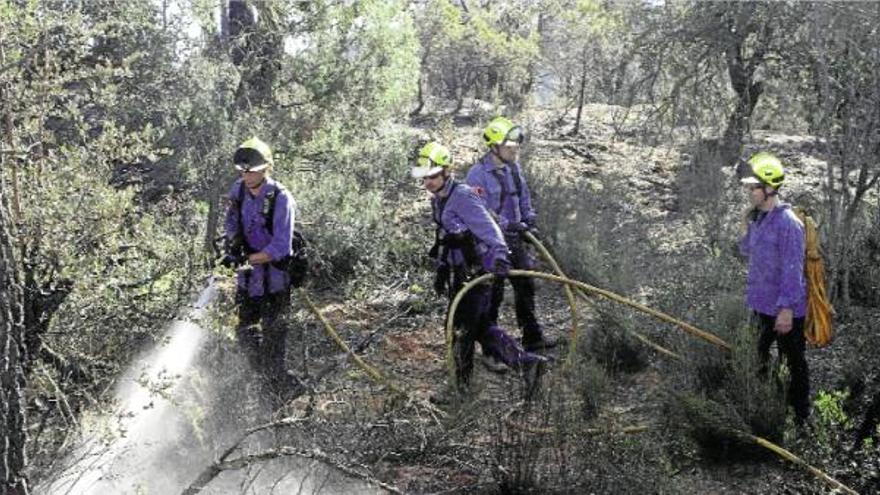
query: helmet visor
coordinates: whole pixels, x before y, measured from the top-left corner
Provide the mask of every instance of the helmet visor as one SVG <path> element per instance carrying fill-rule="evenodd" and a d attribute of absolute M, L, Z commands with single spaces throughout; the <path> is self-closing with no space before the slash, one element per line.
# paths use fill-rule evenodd
<path fill-rule="evenodd" d="M 508 132 L 504 140 L 501 144 L 504 146 L 519 146 L 523 143 L 525 135 L 520 127 L 513 127 Z"/>
<path fill-rule="evenodd" d="M 438 174 L 442 172 L 445 168 L 440 166 L 432 165 L 427 166 L 420 166 L 411 168 L 412 177 L 417 179 L 421 179 L 426 177 L 430 177 Z"/>

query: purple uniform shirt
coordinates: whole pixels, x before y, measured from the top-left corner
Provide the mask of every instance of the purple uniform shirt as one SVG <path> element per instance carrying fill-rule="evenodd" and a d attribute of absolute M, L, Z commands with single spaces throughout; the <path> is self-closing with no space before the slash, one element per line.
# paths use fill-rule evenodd
<path fill-rule="evenodd" d="M 522 230 L 525 224 L 532 224 L 537 216 L 532 204 L 529 189 L 518 163 L 497 168 L 492 159 L 491 154 L 487 154 L 471 168 L 467 175 L 466 181 L 485 202 L 488 208 L 497 215 L 502 230 Z M 518 194 L 514 174 L 519 178 L 520 190 Z"/>
<path fill-rule="evenodd" d="M 234 183 L 228 194 L 229 201 L 225 219 L 225 234 L 228 240 L 234 238 L 242 226 L 245 241 L 252 252 L 264 251 L 270 256 L 273 262 L 290 255 L 295 216 L 295 202 L 289 192 L 268 177 L 255 197 L 249 191 L 245 191 L 240 211 L 236 208 L 241 189 L 243 185 L 240 179 Z M 249 297 L 259 297 L 264 295 L 267 289 L 270 294 L 288 289 L 290 283 L 289 276 L 285 271 L 280 270 L 269 264 L 254 265 L 250 273 L 242 272 L 238 273 L 238 286 L 240 291 L 246 289 Z M 273 234 L 268 231 L 263 210 L 267 192 L 273 189 L 277 190 L 275 201 L 274 212 L 267 212 L 273 216 L 272 225 Z"/>
<path fill-rule="evenodd" d="M 803 225 L 788 204 L 780 203 L 777 207 L 767 213 L 763 220 L 750 222 L 747 233 L 740 242 L 740 252 L 748 258 L 749 265 L 746 290 L 746 303 L 752 310 L 771 316 L 776 316 L 782 308 L 791 308 L 794 317 L 803 317 L 806 313 L 806 282 L 804 274 L 805 250 L 805 237 Z"/>
<path fill-rule="evenodd" d="M 435 214 L 439 213 L 442 196 L 448 196 L 440 218 L 434 219 L 447 234 L 457 234 L 469 231 L 475 237 L 477 253 L 480 255 L 483 268 L 490 272 L 498 259 L 508 260 L 508 249 L 498 225 L 494 222 L 483 202 L 467 184 L 458 183 L 452 188 L 453 180 L 449 179 L 440 194 L 432 197 L 432 204 Z M 459 249 L 450 249 L 446 260 L 439 260 L 453 266 L 458 266 L 465 263 L 464 255 Z"/>

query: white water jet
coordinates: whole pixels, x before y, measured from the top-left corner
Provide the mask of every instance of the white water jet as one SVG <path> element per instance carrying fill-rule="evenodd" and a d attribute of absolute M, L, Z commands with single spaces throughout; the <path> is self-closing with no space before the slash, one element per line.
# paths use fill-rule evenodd
<path fill-rule="evenodd" d="M 112 414 L 86 414 L 82 419 L 80 445 L 60 464 L 52 478 L 37 486 L 33 493 L 53 495 L 90 495 L 123 494 L 144 495 L 181 493 L 217 456 L 202 436 L 207 434 L 223 450 L 249 426 L 267 422 L 270 410 L 262 417 L 242 407 L 248 399 L 245 391 L 238 397 L 223 396 L 212 405 L 209 395 L 223 393 L 215 389 L 219 372 L 224 379 L 237 378 L 248 383 L 252 373 L 236 354 L 223 355 L 223 369 L 213 370 L 203 362 L 203 348 L 212 336 L 197 324 L 217 293 L 213 280 L 209 280 L 186 320 L 173 322 L 160 342 L 135 360 L 118 383 L 114 392 L 116 406 Z M 243 470 L 224 471 L 202 491 L 206 495 L 234 493 L 373 494 L 385 492 L 305 460 L 287 458 L 270 460 Z M 223 431 L 201 432 L 197 424 L 199 415 L 222 418 Z"/>
<path fill-rule="evenodd" d="M 160 474 L 150 468 L 157 462 L 156 456 L 176 440 L 175 429 L 181 418 L 181 412 L 175 409 L 172 399 L 176 386 L 190 369 L 206 336 L 206 332 L 196 323 L 202 316 L 207 306 L 216 296 L 216 287 L 210 280 L 208 286 L 202 291 L 187 320 L 179 320 L 172 323 L 160 343 L 136 359 L 117 385 L 114 394 L 117 405 L 114 414 L 103 417 L 83 419 L 83 444 L 52 483 L 37 492 L 53 495 L 72 494 L 83 495 L 117 493 L 135 493 L 147 486 L 155 487 Z"/>

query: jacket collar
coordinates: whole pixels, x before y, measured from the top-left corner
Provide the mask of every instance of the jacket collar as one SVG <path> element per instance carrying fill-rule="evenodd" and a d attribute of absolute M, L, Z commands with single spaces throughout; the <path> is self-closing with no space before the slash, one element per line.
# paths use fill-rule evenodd
<path fill-rule="evenodd" d="M 435 196 L 441 199 L 447 198 L 450 194 L 453 186 L 454 180 L 454 176 L 450 175 L 447 179 L 442 189 L 437 192 Z"/>

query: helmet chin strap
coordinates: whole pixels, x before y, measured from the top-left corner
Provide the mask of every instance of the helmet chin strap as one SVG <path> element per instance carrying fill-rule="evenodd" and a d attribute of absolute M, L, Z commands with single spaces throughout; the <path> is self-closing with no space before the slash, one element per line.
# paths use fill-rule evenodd
<path fill-rule="evenodd" d="M 507 160 L 502 157 L 498 151 L 499 145 L 498 146 L 497 144 L 492 147 L 491 151 L 493 155 L 497 157 L 502 163 L 509 166 L 514 164 L 514 160 Z"/>
<path fill-rule="evenodd" d="M 264 175 L 262 180 L 256 185 L 253 187 L 249 187 L 249 189 L 254 190 L 258 190 L 265 184 L 267 179 L 265 175 Z"/>

